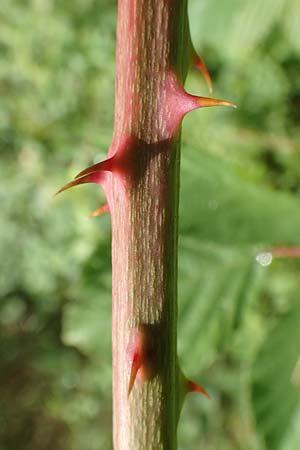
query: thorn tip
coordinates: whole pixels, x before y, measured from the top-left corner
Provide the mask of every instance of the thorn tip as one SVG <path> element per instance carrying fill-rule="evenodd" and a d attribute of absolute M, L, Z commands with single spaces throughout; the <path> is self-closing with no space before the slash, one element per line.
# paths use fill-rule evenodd
<path fill-rule="evenodd" d="M 190 392 L 197 392 L 202 395 L 209 399 L 211 399 L 211 398 L 207 391 L 200 385 L 190 380 L 188 380 L 187 383 L 187 391 Z"/>
<path fill-rule="evenodd" d="M 135 353 L 132 360 L 130 376 L 128 387 L 127 395 L 129 397 L 135 382 L 137 375 L 139 368 L 140 370 L 141 364 L 141 359 L 138 353 Z"/>
<path fill-rule="evenodd" d="M 109 210 L 108 204 L 105 204 L 103 205 L 99 208 L 95 210 L 95 211 L 88 215 L 88 218 L 93 218 L 103 214 L 110 211 Z"/>
<path fill-rule="evenodd" d="M 230 101 L 216 99 L 212 98 L 204 97 L 197 97 L 197 102 L 200 108 L 201 107 L 205 107 L 222 106 L 231 107 L 235 109 L 238 107 Z"/>
<path fill-rule="evenodd" d="M 100 162 L 90 166 L 78 173 L 75 177 L 75 179 L 77 179 L 90 174 L 103 171 L 112 171 L 113 161 L 113 156 L 112 158 L 106 159 Z"/>
<path fill-rule="evenodd" d="M 210 74 L 203 59 L 195 52 L 194 58 L 193 62 L 195 67 L 202 73 L 206 81 L 210 94 L 211 94 L 213 90 L 212 81 Z"/>
<path fill-rule="evenodd" d="M 70 182 L 65 185 L 57 191 L 54 195 L 55 196 L 75 186 L 88 183 L 92 183 L 101 184 L 103 181 L 103 175 L 99 172 L 92 172 L 94 173 L 89 173 L 84 176 L 77 178 Z"/>

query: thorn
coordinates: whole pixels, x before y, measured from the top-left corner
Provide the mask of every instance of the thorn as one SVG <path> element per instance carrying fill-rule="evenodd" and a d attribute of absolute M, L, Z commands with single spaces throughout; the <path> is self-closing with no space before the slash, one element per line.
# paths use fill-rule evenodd
<path fill-rule="evenodd" d="M 200 107 L 205 107 L 222 106 L 231 107 L 235 109 L 237 108 L 237 106 L 231 102 L 224 100 L 220 100 L 212 98 L 203 97 L 199 97 L 191 96 L 194 97 L 195 101 L 199 108 Z"/>
<path fill-rule="evenodd" d="M 103 214 L 110 211 L 109 210 L 108 204 L 105 204 L 103 205 L 99 208 L 90 214 L 89 214 L 88 218 L 93 218 Z"/>
<path fill-rule="evenodd" d="M 168 119 L 165 128 L 165 134 L 171 137 L 174 136 L 177 131 L 184 116 L 190 112 L 201 107 L 224 106 L 235 108 L 237 106 L 228 101 L 205 97 L 196 96 L 185 91 L 181 82 L 172 68 L 166 76 L 165 84 L 165 88 L 167 92 L 167 101 L 162 106 L 162 114 L 168 114 Z"/>
<path fill-rule="evenodd" d="M 193 58 L 193 63 L 196 68 L 202 73 L 205 79 L 208 86 L 209 92 L 212 93 L 213 89 L 212 84 L 212 80 L 209 72 L 207 68 L 203 59 L 194 51 Z"/>
<path fill-rule="evenodd" d="M 187 385 L 187 392 L 197 392 L 209 399 L 211 399 L 211 398 L 207 391 L 201 386 L 190 380 L 187 380 L 186 387 Z"/>
<path fill-rule="evenodd" d="M 55 196 L 75 186 L 87 183 L 93 183 L 100 184 L 103 179 L 103 175 L 99 172 L 93 172 L 95 173 L 90 173 L 74 180 L 65 185 L 57 191 L 54 195 Z"/>
<path fill-rule="evenodd" d="M 113 157 L 110 158 L 90 166 L 77 174 L 75 177 L 75 179 L 82 177 L 82 176 L 90 174 L 95 172 L 106 171 L 112 171 L 113 163 Z"/>
<path fill-rule="evenodd" d="M 130 376 L 128 388 L 128 397 L 129 397 L 135 382 L 138 371 L 140 369 L 141 365 L 142 364 L 140 355 L 136 352 L 135 351 L 133 358 L 131 367 L 131 371 Z"/>

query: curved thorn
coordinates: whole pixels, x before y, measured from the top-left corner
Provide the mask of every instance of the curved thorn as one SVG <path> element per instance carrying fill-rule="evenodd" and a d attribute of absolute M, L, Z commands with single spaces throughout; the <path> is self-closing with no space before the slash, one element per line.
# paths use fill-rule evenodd
<path fill-rule="evenodd" d="M 78 173 L 75 177 L 75 179 L 79 178 L 83 176 L 94 172 L 107 171 L 112 171 L 113 162 L 113 158 L 114 157 L 110 158 L 90 166 Z"/>
<path fill-rule="evenodd" d="M 224 100 L 220 100 L 212 98 L 204 97 L 195 97 L 197 103 L 199 107 L 205 107 L 222 106 L 231 107 L 235 109 L 237 108 L 237 106 L 231 102 Z"/>
<path fill-rule="evenodd" d="M 135 382 L 138 371 L 140 369 L 141 365 L 141 359 L 139 354 L 137 353 L 135 353 L 133 357 L 130 376 L 128 388 L 128 397 L 129 397 Z"/>
<path fill-rule="evenodd" d="M 205 79 L 208 86 L 209 92 L 212 93 L 213 89 L 212 84 L 212 80 L 209 72 L 207 68 L 203 59 L 195 52 L 193 58 L 193 63 L 196 68 L 202 73 Z"/>
<path fill-rule="evenodd" d="M 109 210 L 108 204 L 105 204 L 99 208 L 90 214 L 89 214 L 88 218 L 93 218 L 103 214 L 110 211 Z"/>
<path fill-rule="evenodd" d="M 90 173 L 85 176 L 76 179 L 68 183 L 61 188 L 54 194 L 55 196 L 75 186 L 87 183 L 100 183 L 103 175 L 98 172 L 93 172 L 95 173 Z"/>
<path fill-rule="evenodd" d="M 206 397 L 209 399 L 211 399 L 211 398 L 207 391 L 201 386 L 194 382 L 190 380 L 188 380 L 187 383 L 187 391 L 190 392 L 197 392 Z"/>

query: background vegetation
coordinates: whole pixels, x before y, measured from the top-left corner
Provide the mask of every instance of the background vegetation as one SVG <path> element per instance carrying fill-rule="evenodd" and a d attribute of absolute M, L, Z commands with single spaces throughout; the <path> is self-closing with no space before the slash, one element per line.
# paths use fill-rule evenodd
<path fill-rule="evenodd" d="M 183 130 L 181 213 L 180 219 L 179 346 L 181 364 L 186 373 L 206 386 L 212 396 L 211 402 L 197 396 L 188 396 L 179 425 L 179 450 L 298 450 L 300 446 L 300 338 L 299 259 L 271 257 L 271 249 L 284 245 L 299 246 L 300 214 L 300 0 L 189 0 L 193 41 L 213 74 L 216 97 L 232 100 L 240 106 L 238 110 L 213 109 L 194 112 L 185 120 Z M 53 200 L 53 193 L 81 169 L 104 156 L 112 136 L 116 0 L 12 0 L 0 2 L 0 143 L 1 158 L 0 181 L 0 251 L 1 255 L 0 292 L 1 357 L 0 362 L 0 450 L 107 450 L 111 448 L 110 216 L 87 220 L 87 215 L 101 204 L 104 194 L 94 186 L 81 187 Z M 187 85 L 190 92 L 208 95 L 204 81 L 192 70 Z"/>

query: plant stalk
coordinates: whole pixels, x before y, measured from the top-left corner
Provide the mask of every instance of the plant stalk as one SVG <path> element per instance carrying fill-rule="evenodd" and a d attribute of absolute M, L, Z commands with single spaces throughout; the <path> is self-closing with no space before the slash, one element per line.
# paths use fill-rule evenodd
<path fill-rule="evenodd" d="M 175 450 L 178 413 L 179 371 L 177 364 L 176 335 L 177 321 L 177 255 L 180 143 L 180 128 L 171 136 L 166 125 L 168 118 L 168 94 L 165 81 L 169 70 L 173 69 L 182 82 L 187 68 L 186 60 L 187 22 L 186 0 L 118 0 L 116 66 L 115 123 L 112 149 L 122 148 L 126 159 L 126 173 L 119 177 L 112 177 L 112 184 L 110 204 L 112 223 L 113 318 L 112 330 L 113 350 L 113 440 L 114 450 Z M 128 389 L 132 365 L 132 355 L 139 342 L 144 363 L 139 372 L 129 395 Z"/>

